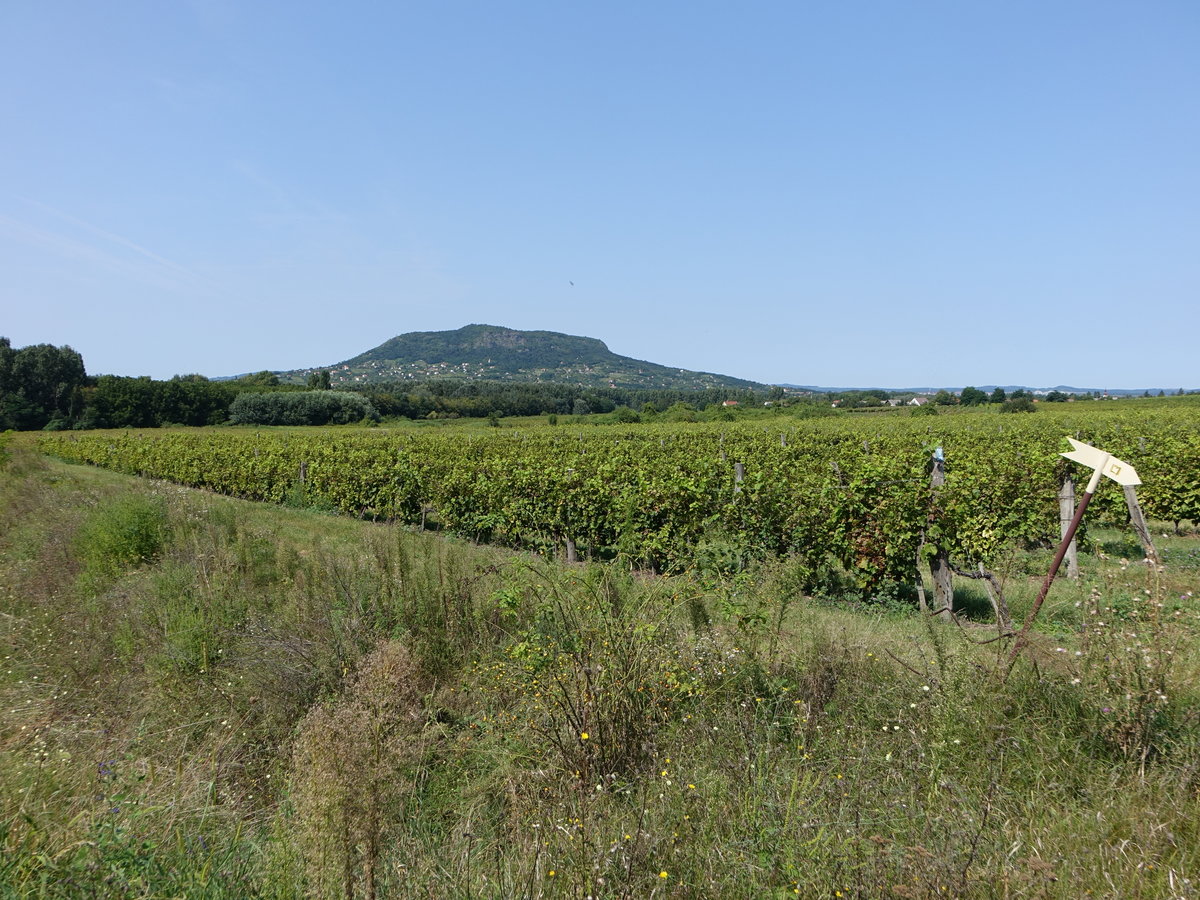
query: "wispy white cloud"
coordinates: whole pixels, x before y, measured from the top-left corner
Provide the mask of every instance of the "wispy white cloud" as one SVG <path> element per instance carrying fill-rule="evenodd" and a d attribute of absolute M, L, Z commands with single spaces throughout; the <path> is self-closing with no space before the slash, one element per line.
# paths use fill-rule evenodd
<path fill-rule="evenodd" d="M 194 277 L 194 273 L 183 266 L 161 256 L 130 239 L 104 229 L 42 202 L 31 199 L 32 205 L 58 218 L 90 233 L 131 250 L 160 265 L 186 275 Z"/>
<path fill-rule="evenodd" d="M 136 241 L 39 201 L 29 199 L 25 203 L 42 214 L 39 224 L 0 213 L 0 236 L 27 246 L 36 247 L 62 258 L 110 272 L 164 289 L 179 290 L 200 285 L 203 279 L 190 269 L 153 251 Z M 65 229 L 53 227 L 51 223 L 56 220 L 71 227 Z"/>

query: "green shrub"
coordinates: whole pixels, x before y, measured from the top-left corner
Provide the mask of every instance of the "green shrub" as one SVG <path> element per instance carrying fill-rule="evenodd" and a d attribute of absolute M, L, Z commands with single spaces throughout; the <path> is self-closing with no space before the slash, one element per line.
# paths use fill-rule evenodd
<path fill-rule="evenodd" d="M 697 422 L 697 411 L 690 405 L 682 401 L 678 401 L 670 406 L 666 411 L 665 416 L 665 421 L 670 422 Z"/>
<path fill-rule="evenodd" d="M 800 403 L 794 409 L 793 414 L 796 418 L 803 419 L 825 418 L 835 416 L 839 414 L 838 410 L 826 404 L 810 403 Z"/>
<path fill-rule="evenodd" d="M 1001 406 L 1000 412 L 1005 413 L 1015 413 L 1022 412 L 1031 413 L 1036 411 L 1036 407 L 1032 399 L 1028 397 L 1021 397 L 1005 401 Z"/>
<path fill-rule="evenodd" d="M 349 424 L 365 420 L 378 421 L 379 415 L 368 399 L 359 394 L 335 391 L 309 391 L 303 392 L 241 393 L 232 403 L 229 410 L 230 419 L 233 424 L 264 425 L 308 425 Z"/>
<path fill-rule="evenodd" d="M 84 565 L 84 578 L 94 583 L 111 581 L 125 572 L 158 558 L 169 533 L 166 505 L 161 499 L 138 494 L 129 494 L 103 503 L 88 516 L 76 535 L 76 550 Z"/>

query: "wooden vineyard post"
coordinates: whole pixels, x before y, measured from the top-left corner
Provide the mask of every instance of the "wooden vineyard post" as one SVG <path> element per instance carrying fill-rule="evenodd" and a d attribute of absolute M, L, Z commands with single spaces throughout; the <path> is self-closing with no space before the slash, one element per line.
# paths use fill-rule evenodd
<path fill-rule="evenodd" d="M 1075 506 L 1075 493 L 1073 480 L 1069 475 L 1065 480 L 1059 493 L 1060 539 L 1065 538 L 1074 514 Z M 1067 577 L 1073 579 L 1079 579 L 1079 571 L 1077 547 L 1077 542 L 1072 538 L 1068 545 L 1066 556 L 1067 570 Z"/>
<path fill-rule="evenodd" d="M 1137 534 L 1142 545 L 1147 558 L 1154 567 L 1161 565 L 1161 560 L 1155 547 L 1136 494 L 1136 486 L 1131 485 L 1122 485 L 1129 513 L 1132 526 Z"/>
<path fill-rule="evenodd" d="M 742 484 L 745 474 L 745 468 L 743 463 L 739 462 L 735 462 L 734 467 L 735 486 L 734 490 L 735 494 L 740 493 L 742 489 Z"/>
<path fill-rule="evenodd" d="M 1132 466 L 1104 451 L 1071 438 L 1067 438 L 1074 448 L 1071 452 L 1060 454 L 1066 458 L 1092 469 L 1091 476 L 1072 519 L 1067 528 L 1046 576 L 1020 631 L 1016 634 L 1004 673 L 1004 680 L 1008 678 L 1018 657 L 1028 642 L 1028 635 L 1067 552 L 1068 548 L 1099 485 L 1102 475 L 1124 486 L 1133 486 L 1141 483 L 1136 471 Z"/>
<path fill-rule="evenodd" d="M 929 559 L 930 573 L 934 589 L 934 609 L 939 618 L 947 622 L 951 620 L 953 609 L 953 576 L 947 551 L 939 543 L 935 554 Z M 945 464 L 943 449 L 939 446 L 932 454 L 931 491 L 935 499 L 945 481 Z"/>

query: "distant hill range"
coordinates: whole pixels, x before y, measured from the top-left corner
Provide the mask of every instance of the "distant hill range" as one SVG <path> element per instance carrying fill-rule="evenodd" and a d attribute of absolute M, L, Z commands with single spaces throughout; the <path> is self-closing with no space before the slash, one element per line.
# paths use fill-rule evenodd
<path fill-rule="evenodd" d="M 544 331 L 524 331 L 490 325 L 474 324 L 450 331 L 405 333 L 343 362 L 318 368 L 329 369 L 333 385 L 367 384 L 448 379 L 554 383 L 630 389 L 694 389 L 723 388 L 765 390 L 768 385 L 722 375 L 670 367 L 614 354 L 598 339 Z M 283 382 L 303 383 L 316 368 L 277 373 Z"/>
<path fill-rule="evenodd" d="M 990 394 L 999 386 L 1008 394 L 1019 389 L 1036 395 L 1044 395 L 1055 391 L 1066 394 L 1077 394 L 1082 395 L 1091 393 L 1113 396 L 1140 396 L 1146 393 L 1157 395 L 1161 390 L 1166 394 L 1175 394 L 1180 388 L 1171 389 L 1149 388 L 1084 388 L 1062 385 L 1051 387 L 1031 387 L 1027 385 L 1009 385 L 979 384 L 973 386 Z M 933 395 L 942 389 L 955 394 L 960 393 L 964 386 L 919 387 L 896 388 L 864 387 L 836 387 L 788 384 L 779 384 L 786 389 L 816 393 L 841 393 L 868 390 L 882 390 L 889 393 L 904 394 Z"/>

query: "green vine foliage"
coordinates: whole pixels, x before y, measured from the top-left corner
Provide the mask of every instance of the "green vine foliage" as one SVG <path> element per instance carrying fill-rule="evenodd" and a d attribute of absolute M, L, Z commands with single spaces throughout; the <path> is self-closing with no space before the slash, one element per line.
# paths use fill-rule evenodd
<path fill-rule="evenodd" d="M 923 418 L 788 420 L 783 428 L 746 423 L 675 424 L 466 432 L 343 429 L 56 433 L 41 438 L 42 449 L 59 457 L 258 501 L 281 503 L 300 492 L 312 504 L 353 516 L 417 524 L 430 512 L 439 526 L 474 539 L 544 550 L 572 542 L 596 557 L 623 556 L 634 565 L 667 571 L 688 568 L 705 536 L 717 533 L 747 556 L 822 554 L 836 558 L 868 593 L 885 582 L 911 579 L 919 552 L 941 547 L 963 562 L 993 564 L 1013 545 L 1053 545 L 1059 533 L 1057 491 L 1075 466 L 1061 457 L 1068 435 L 1102 447 L 1136 466 L 1144 482 L 1138 493 L 1148 517 L 1175 522 L 1200 518 L 1200 433 L 1189 411 L 1157 410 L 1136 417 L 1083 410 L 1077 414 L 1031 417 L 970 415 Z M 1125 522 L 1122 491 L 1111 487 L 1098 493 L 1090 517 Z M 946 457 L 945 484 L 935 492 L 929 484 L 930 455 L 940 445 Z M 1080 490 L 1088 473 L 1075 471 Z"/>

